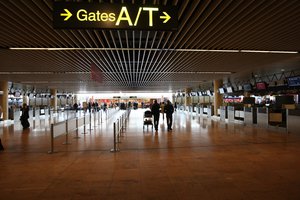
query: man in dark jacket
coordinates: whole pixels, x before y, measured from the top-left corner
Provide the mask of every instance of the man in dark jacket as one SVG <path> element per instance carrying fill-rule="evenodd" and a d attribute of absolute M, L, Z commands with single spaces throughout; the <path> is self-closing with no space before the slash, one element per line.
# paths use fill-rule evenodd
<path fill-rule="evenodd" d="M 23 103 L 22 112 L 22 114 L 20 118 L 22 126 L 23 126 L 23 129 L 26 129 L 30 127 L 30 124 L 28 120 L 29 118 L 29 109 L 26 103 Z"/>
<path fill-rule="evenodd" d="M 172 117 L 174 110 L 174 108 L 170 101 L 168 99 L 166 106 L 165 104 L 165 109 L 166 117 L 167 121 L 168 131 L 171 131 L 172 129 Z"/>
<path fill-rule="evenodd" d="M 159 118 L 160 112 L 160 106 L 157 102 L 157 100 L 154 100 L 154 104 L 152 106 L 151 110 L 152 114 L 154 117 L 154 122 L 155 130 L 158 131 Z"/>

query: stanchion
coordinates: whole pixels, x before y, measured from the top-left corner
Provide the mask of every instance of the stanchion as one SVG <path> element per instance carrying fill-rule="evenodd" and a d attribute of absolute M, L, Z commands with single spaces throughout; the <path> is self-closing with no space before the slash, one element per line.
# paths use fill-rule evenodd
<path fill-rule="evenodd" d="M 65 133 L 66 137 L 65 139 L 66 139 L 64 143 L 62 144 L 66 145 L 71 144 L 68 140 L 68 120 L 66 120 L 66 135 Z"/>
<path fill-rule="evenodd" d="M 115 121 L 113 125 L 114 139 L 114 146 L 112 150 L 111 148 L 111 152 L 117 152 L 120 150 L 117 148 L 116 133 L 116 125 Z"/>
<path fill-rule="evenodd" d="M 101 116 L 101 123 L 103 123 L 102 116 L 102 111 L 103 113 L 102 109 L 100 114 Z"/>
<path fill-rule="evenodd" d="M 78 117 L 76 117 L 76 137 L 75 135 L 74 139 L 79 139 L 80 138 L 78 134 L 79 129 L 78 131 L 79 127 L 78 126 Z"/>
<path fill-rule="evenodd" d="M 86 117 L 85 112 L 83 118 L 84 116 L 84 132 L 81 134 L 86 134 Z"/>
<path fill-rule="evenodd" d="M 117 142 L 120 143 L 121 143 L 120 138 L 121 122 L 121 120 L 119 119 L 117 120 L 118 124 L 117 122 L 118 126 L 117 133 L 118 131 L 117 138 Z"/>
<path fill-rule="evenodd" d="M 90 111 L 89 118 L 89 129 L 90 131 L 93 130 L 92 127 L 92 113 Z"/>
<path fill-rule="evenodd" d="M 53 128 L 54 124 L 51 124 L 51 140 L 50 151 L 47 152 L 50 154 L 54 153 L 54 135 Z"/>
<path fill-rule="evenodd" d="M 97 119 L 96 115 L 97 117 L 96 113 L 98 113 L 97 110 L 97 108 L 94 112 L 94 127 L 98 126 L 97 125 L 96 120 L 97 122 L 96 118 Z"/>

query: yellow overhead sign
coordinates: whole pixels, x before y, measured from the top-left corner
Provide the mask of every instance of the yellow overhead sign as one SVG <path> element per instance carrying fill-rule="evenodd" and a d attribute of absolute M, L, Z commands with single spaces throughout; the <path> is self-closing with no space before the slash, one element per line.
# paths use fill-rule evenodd
<path fill-rule="evenodd" d="M 53 11 L 54 28 L 61 29 L 87 29 L 91 28 L 96 29 L 126 29 L 157 30 L 168 30 L 172 31 L 177 29 L 177 6 L 142 6 L 122 4 L 91 3 L 63 2 L 54 2 L 54 13 Z"/>

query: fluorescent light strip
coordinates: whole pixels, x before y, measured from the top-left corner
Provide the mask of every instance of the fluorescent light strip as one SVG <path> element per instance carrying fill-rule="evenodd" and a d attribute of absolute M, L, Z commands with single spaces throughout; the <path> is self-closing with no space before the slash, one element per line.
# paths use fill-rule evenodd
<path fill-rule="evenodd" d="M 164 72 L 102 72 L 105 74 L 112 74 L 129 73 L 140 74 L 144 73 L 155 74 L 159 73 L 164 74 L 232 74 L 232 72 L 226 71 L 188 71 L 172 72 L 168 72 L 162 71 Z M 41 74 L 48 75 L 67 74 L 89 74 L 92 72 L 62 72 L 56 71 L 58 72 L 0 72 L 0 75 L 39 75 L 43 75 Z"/>
<path fill-rule="evenodd" d="M 17 47 L 15 48 L 8 48 L 11 50 L 31 50 L 50 51 L 93 51 L 91 50 L 98 51 L 131 51 L 135 50 L 140 51 L 167 51 L 186 52 L 210 52 L 229 53 L 262 53 L 281 54 L 296 54 L 300 52 L 294 51 L 275 51 L 255 50 L 222 50 L 202 49 L 162 49 L 142 48 L 21 48 Z"/>

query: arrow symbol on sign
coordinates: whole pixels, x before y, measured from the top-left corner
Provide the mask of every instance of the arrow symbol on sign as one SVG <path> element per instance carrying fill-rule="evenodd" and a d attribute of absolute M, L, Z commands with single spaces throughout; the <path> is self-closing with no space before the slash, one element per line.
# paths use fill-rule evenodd
<path fill-rule="evenodd" d="M 68 9 L 64 9 L 64 11 L 67 13 L 61 13 L 60 16 L 64 16 L 67 17 L 63 20 L 66 21 L 72 16 L 72 14 Z"/>
<path fill-rule="evenodd" d="M 168 22 L 171 17 L 165 12 L 162 13 L 166 16 L 160 16 L 160 19 L 166 19 L 162 22 L 164 23 Z"/>

